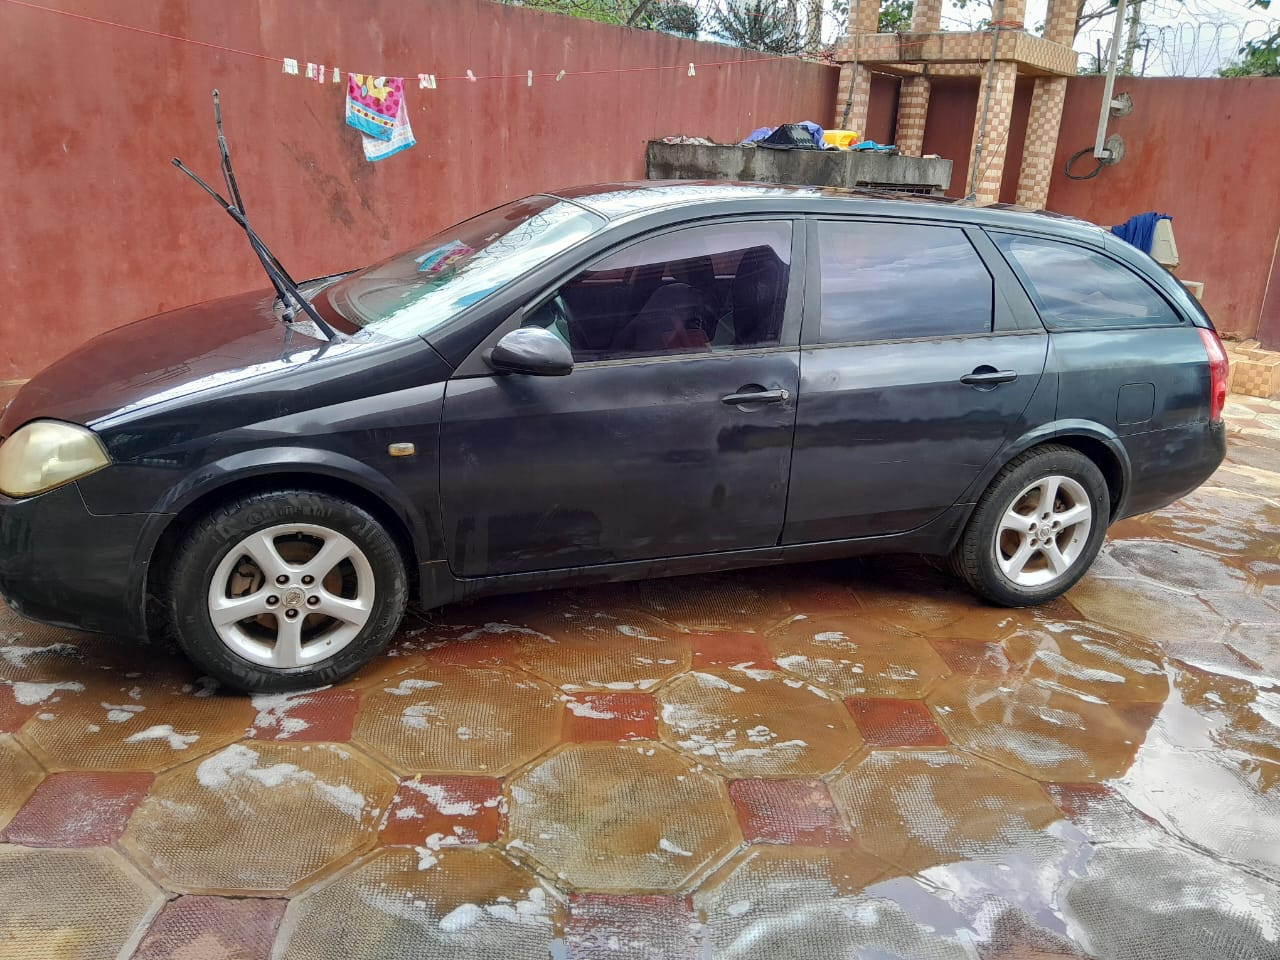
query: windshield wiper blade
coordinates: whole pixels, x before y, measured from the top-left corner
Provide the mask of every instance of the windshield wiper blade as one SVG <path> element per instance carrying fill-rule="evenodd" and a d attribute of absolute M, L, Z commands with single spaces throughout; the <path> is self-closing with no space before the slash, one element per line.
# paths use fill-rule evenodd
<path fill-rule="evenodd" d="M 171 163 L 190 178 L 217 202 L 222 209 L 242 228 L 281 301 L 284 321 L 292 324 L 298 312 L 304 313 L 329 341 L 339 340 L 339 334 L 319 314 L 300 292 L 296 283 L 250 225 L 245 215 L 243 203 L 234 174 L 223 130 L 218 90 L 213 90 L 213 96 L 222 174 L 231 200 L 227 200 L 177 158 L 172 158 Z"/>

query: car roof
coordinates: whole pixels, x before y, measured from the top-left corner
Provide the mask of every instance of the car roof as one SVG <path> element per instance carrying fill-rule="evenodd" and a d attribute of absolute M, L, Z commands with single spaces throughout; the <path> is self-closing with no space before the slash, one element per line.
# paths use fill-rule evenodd
<path fill-rule="evenodd" d="M 954 223 L 1010 227 L 1048 233 L 1086 235 L 1096 242 L 1103 229 L 1088 222 L 1060 214 L 1008 204 L 977 205 L 947 197 L 828 186 L 704 180 L 651 180 L 606 182 L 551 191 L 550 195 L 577 203 L 612 221 L 679 207 L 705 205 L 724 208 L 724 212 L 775 211 L 789 213 L 836 213 L 945 220 Z"/>

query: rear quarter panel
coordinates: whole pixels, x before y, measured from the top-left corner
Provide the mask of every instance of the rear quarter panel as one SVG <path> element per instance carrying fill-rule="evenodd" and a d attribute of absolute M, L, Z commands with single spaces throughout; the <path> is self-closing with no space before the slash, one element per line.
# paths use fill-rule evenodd
<path fill-rule="evenodd" d="M 1210 374 L 1205 350 L 1198 328 L 1188 323 L 1176 326 L 1102 330 L 1060 331 L 1053 333 L 1052 359 L 1059 373 L 1058 419 L 1094 422 L 1116 435 L 1128 453 L 1133 468 L 1122 515 L 1145 512 L 1173 501 L 1204 481 L 1222 458 L 1210 419 Z"/>

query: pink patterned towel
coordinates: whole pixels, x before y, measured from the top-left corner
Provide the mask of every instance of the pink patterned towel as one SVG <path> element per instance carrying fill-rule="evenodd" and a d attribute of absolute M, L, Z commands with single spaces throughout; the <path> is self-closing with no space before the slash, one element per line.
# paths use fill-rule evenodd
<path fill-rule="evenodd" d="M 402 78 L 349 74 L 346 107 L 346 122 L 366 135 L 381 141 L 387 141 L 392 139 L 397 117 L 403 105 L 404 95 Z"/>

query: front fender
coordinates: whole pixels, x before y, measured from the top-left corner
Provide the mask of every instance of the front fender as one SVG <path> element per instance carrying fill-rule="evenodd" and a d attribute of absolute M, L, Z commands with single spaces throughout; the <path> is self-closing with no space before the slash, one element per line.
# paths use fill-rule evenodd
<path fill-rule="evenodd" d="M 429 522 L 427 512 L 411 502 L 391 478 L 366 463 L 333 451 L 304 447 L 275 446 L 239 452 L 204 464 L 167 490 L 146 521 L 135 549 L 134 568 L 137 572 L 137 594 L 142 600 L 148 568 L 161 537 L 179 514 L 202 499 L 233 484 L 260 477 L 279 476 L 292 483 L 304 482 L 307 476 L 328 478 L 354 485 L 392 510 L 409 532 L 418 563 L 424 563 L 444 556 L 439 529 Z"/>

